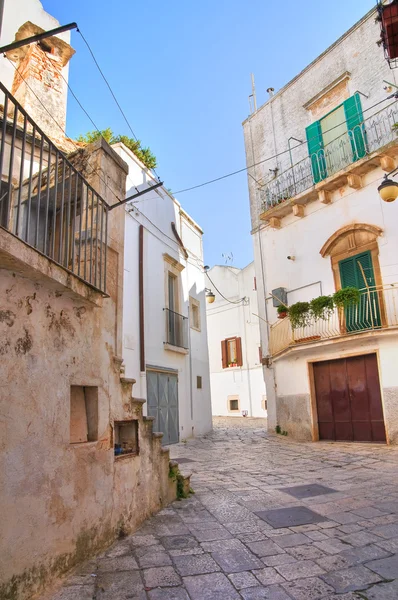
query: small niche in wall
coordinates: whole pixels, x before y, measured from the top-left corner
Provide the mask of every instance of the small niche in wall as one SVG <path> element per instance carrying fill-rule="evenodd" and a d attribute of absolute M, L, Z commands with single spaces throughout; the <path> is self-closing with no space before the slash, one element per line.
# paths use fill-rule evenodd
<path fill-rule="evenodd" d="M 130 420 L 128 421 L 114 421 L 114 452 L 116 457 L 131 455 L 139 455 L 138 426 L 138 420 Z"/>
<path fill-rule="evenodd" d="M 197 389 L 202 389 L 202 376 L 197 376 Z"/>
<path fill-rule="evenodd" d="M 240 405 L 239 396 L 229 396 L 227 400 L 228 402 L 228 411 L 234 413 L 239 412 L 240 408 Z"/>
<path fill-rule="evenodd" d="M 98 387 L 94 386 L 75 386 L 71 386 L 70 397 L 70 443 L 73 444 L 96 441 L 98 440 Z"/>

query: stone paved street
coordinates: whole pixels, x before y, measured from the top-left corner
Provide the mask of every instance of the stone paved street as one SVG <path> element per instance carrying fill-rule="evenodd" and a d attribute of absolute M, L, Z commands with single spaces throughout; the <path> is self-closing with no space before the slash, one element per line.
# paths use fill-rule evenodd
<path fill-rule="evenodd" d="M 171 447 L 171 457 L 181 460 L 180 467 L 183 472 L 191 471 L 194 495 L 169 507 L 148 521 L 132 536 L 117 543 L 103 555 L 92 561 L 67 580 L 59 591 L 51 596 L 51 600 L 122 600 L 126 599 L 167 600 L 317 600 L 321 599 L 338 600 L 396 600 L 398 596 L 398 448 L 380 445 L 326 443 L 296 443 L 285 437 L 267 435 L 264 421 L 252 419 L 216 419 L 214 432 L 208 436 Z"/>

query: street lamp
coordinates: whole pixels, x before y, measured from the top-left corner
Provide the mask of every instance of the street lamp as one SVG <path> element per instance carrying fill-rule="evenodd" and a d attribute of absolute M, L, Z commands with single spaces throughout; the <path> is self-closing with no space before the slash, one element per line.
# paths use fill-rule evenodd
<path fill-rule="evenodd" d="M 205 288 L 206 296 L 206 300 L 208 304 L 214 303 L 215 299 L 215 295 L 210 288 Z"/>
<path fill-rule="evenodd" d="M 387 202 L 391 202 L 395 201 L 398 197 L 398 184 L 387 176 L 392 174 L 390 173 L 386 175 L 384 180 L 378 188 L 379 195 L 383 201 Z"/>

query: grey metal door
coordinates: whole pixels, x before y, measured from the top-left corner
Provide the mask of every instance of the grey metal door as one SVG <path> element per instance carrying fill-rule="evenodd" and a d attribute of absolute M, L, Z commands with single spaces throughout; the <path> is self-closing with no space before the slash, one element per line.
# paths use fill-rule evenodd
<path fill-rule="evenodd" d="M 170 373 L 151 371 L 147 371 L 147 393 L 148 415 L 155 417 L 153 430 L 161 432 L 165 435 L 162 441 L 164 445 L 175 443 L 179 442 L 178 411 L 178 376 Z"/>

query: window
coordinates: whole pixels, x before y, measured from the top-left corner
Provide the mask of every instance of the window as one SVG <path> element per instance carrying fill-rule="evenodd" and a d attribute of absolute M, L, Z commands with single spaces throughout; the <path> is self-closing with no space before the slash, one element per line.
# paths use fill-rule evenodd
<path fill-rule="evenodd" d="M 267 398 L 268 397 L 264 396 L 262 398 L 262 409 L 265 411 L 267 411 Z"/>
<path fill-rule="evenodd" d="M 359 94 L 356 93 L 318 121 L 311 124 L 306 130 L 309 155 L 311 159 L 314 183 L 317 183 L 336 172 L 366 155 L 366 134 L 363 122 L 363 116 Z"/>
<path fill-rule="evenodd" d="M 202 378 L 201 376 L 197 376 L 197 389 L 202 389 Z"/>
<path fill-rule="evenodd" d="M 195 299 L 190 297 L 190 327 L 195 330 L 199 331 L 201 330 L 200 307 L 200 303 L 199 301 Z"/>
<path fill-rule="evenodd" d="M 231 412 L 239 412 L 240 408 L 240 405 L 239 396 L 229 396 L 228 399 L 228 411 Z"/>
<path fill-rule="evenodd" d="M 139 451 L 138 436 L 138 420 L 131 420 L 129 421 L 114 422 L 114 450 L 115 456 L 134 455 L 138 455 Z"/>
<path fill-rule="evenodd" d="M 70 399 L 70 442 L 71 444 L 95 441 L 98 439 L 98 387 L 90 386 L 71 386 Z"/>
<path fill-rule="evenodd" d="M 232 338 L 227 338 L 221 342 L 222 360 L 222 368 L 238 367 L 243 365 L 242 352 L 241 337 L 234 337 Z"/>
<path fill-rule="evenodd" d="M 257 289 L 257 284 L 256 277 L 254 277 L 253 286 L 253 291 L 256 291 Z"/>

